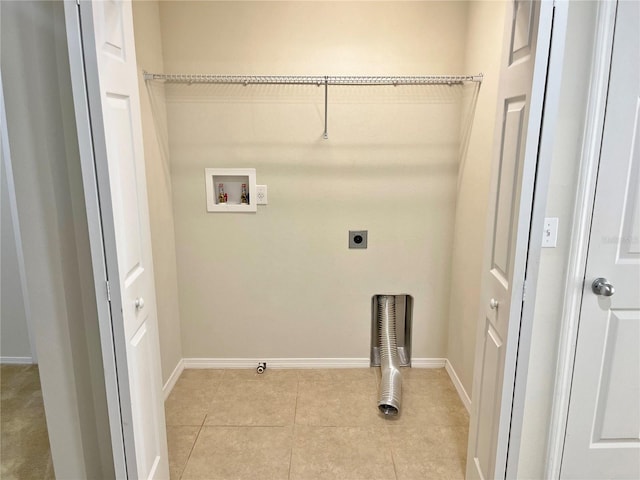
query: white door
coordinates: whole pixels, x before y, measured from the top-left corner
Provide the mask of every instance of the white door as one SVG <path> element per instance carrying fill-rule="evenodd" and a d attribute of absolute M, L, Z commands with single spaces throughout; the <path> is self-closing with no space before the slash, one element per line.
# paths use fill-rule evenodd
<path fill-rule="evenodd" d="M 541 124 L 542 107 L 549 51 L 552 2 L 524 1 L 512 1 L 507 9 L 496 124 L 496 134 L 492 167 L 491 195 L 482 283 L 483 306 L 477 337 L 467 462 L 467 479 L 504 478 L 505 474 L 515 376 L 516 357 L 521 316 L 537 154 Z"/>
<path fill-rule="evenodd" d="M 617 9 L 610 79 L 593 217 L 592 222 L 567 426 L 561 472 L 562 479 L 640 479 L 640 180 L 640 3 L 636 1 L 620 1 Z M 606 284 L 602 286 L 602 295 L 594 294 L 592 284 L 598 278 L 605 278 L 615 289 L 609 292 Z"/>
<path fill-rule="evenodd" d="M 126 478 L 157 479 L 169 477 L 160 364 L 160 358 L 149 224 L 137 74 L 131 3 L 126 1 L 81 2 L 75 17 L 66 11 L 72 71 L 75 57 L 73 30 L 81 29 L 85 84 L 84 100 L 77 90 L 78 72 L 74 72 L 74 96 L 77 119 L 87 118 L 87 99 L 91 131 L 87 133 L 86 126 L 78 125 L 79 141 L 84 142 L 89 134 L 93 152 L 90 162 L 95 168 L 95 180 L 99 197 L 99 217 L 110 296 L 111 339 L 102 339 L 103 350 L 110 342 L 114 347 L 117 372 L 117 393 L 107 388 L 108 395 L 117 394 L 122 432 L 121 439 L 113 438 L 115 452 L 123 447 L 116 442 L 124 442 Z M 90 184 L 89 176 L 83 171 L 85 190 L 94 191 L 96 186 Z M 66 5 L 66 9 L 77 9 L 74 3 Z M 94 271 L 99 268 L 94 256 Z M 83 158 L 83 169 L 87 164 L 87 159 Z"/>

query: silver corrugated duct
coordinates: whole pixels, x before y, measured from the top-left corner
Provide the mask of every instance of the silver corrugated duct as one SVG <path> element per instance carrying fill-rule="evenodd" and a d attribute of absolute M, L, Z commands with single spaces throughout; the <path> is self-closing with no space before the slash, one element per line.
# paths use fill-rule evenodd
<path fill-rule="evenodd" d="M 398 355 L 396 333 L 396 323 L 395 296 L 387 295 L 380 295 L 378 298 L 378 319 L 380 350 L 381 378 L 381 388 L 378 406 L 380 410 L 383 414 L 393 416 L 398 414 L 400 409 L 401 395 L 401 374 L 399 368 L 400 361 Z"/>

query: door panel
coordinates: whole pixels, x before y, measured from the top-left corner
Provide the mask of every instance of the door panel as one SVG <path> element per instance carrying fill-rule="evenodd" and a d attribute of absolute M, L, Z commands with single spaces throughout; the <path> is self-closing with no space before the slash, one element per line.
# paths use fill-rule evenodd
<path fill-rule="evenodd" d="M 101 46 L 103 53 L 108 54 L 123 62 L 125 61 L 125 44 L 123 30 L 123 20 L 122 15 L 123 5 L 121 1 L 111 0 L 105 0 L 96 5 L 97 15 L 100 19 L 100 27 L 103 33 L 103 41 Z"/>
<path fill-rule="evenodd" d="M 635 113 L 632 122 L 635 126 L 631 140 L 631 161 L 629 167 L 629 173 L 624 202 L 623 206 L 622 235 L 618 245 L 618 263 L 624 262 L 637 263 L 640 261 L 640 196 L 638 192 L 637 186 L 640 182 L 640 137 L 640 97 L 636 100 Z"/>
<path fill-rule="evenodd" d="M 513 22 L 511 30 L 511 44 L 509 60 L 509 66 L 517 61 L 526 57 L 530 56 L 532 49 L 532 43 L 534 31 L 536 27 L 536 19 L 533 1 L 522 1 L 516 3 L 514 7 L 515 11 L 513 17 Z"/>
<path fill-rule="evenodd" d="M 497 194 L 495 201 L 496 207 L 494 230 L 492 273 L 505 289 L 509 288 L 510 264 L 512 256 L 512 240 L 513 216 L 516 199 L 519 165 L 522 157 L 520 147 L 524 133 L 525 98 L 505 99 L 504 128 L 501 136 L 499 172 Z"/>
<path fill-rule="evenodd" d="M 158 463 L 162 460 L 162 456 L 157 454 L 157 439 L 161 434 L 160 430 L 164 427 L 157 424 L 156 420 L 158 416 L 158 406 L 163 404 L 163 399 L 157 397 L 158 393 L 153 380 L 155 373 L 152 367 L 155 360 L 154 349 L 154 344 L 157 340 L 156 336 L 149 328 L 153 322 L 142 322 L 141 326 L 131 339 L 128 350 L 130 359 L 131 389 L 133 416 L 136 426 L 134 430 L 136 437 L 138 472 L 151 472 L 151 475 L 143 478 L 153 478 L 153 473 L 158 470 Z M 150 391 L 152 396 L 148 397 Z"/>
<path fill-rule="evenodd" d="M 478 397 L 479 407 L 479 422 L 473 451 L 476 459 L 476 468 L 481 472 L 489 472 L 494 470 L 495 453 L 494 455 L 496 439 L 494 426 L 498 412 L 499 402 L 496 401 L 495 394 L 499 389 L 499 376 L 500 368 L 495 368 L 495 366 L 501 367 L 501 360 L 504 356 L 502 351 L 503 343 L 499 335 L 492 326 L 492 322 L 488 318 L 484 329 L 486 333 L 482 356 L 484 364 L 482 369 L 481 390 Z M 490 432 L 481 436 L 480 432 Z"/>
<path fill-rule="evenodd" d="M 631 310 L 619 310 L 611 309 L 606 324 L 604 342 L 605 344 L 596 400 L 593 445 L 603 442 L 620 442 L 637 440 L 640 436 L 640 407 L 638 402 L 640 389 L 640 372 L 638 368 L 633 368 L 640 365 L 640 348 L 638 348 L 638 339 L 640 339 L 640 312 Z"/>
<path fill-rule="evenodd" d="M 565 441 L 560 478 L 568 479 L 587 478 L 640 479 L 640 262 L 638 230 L 639 214 L 638 202 L 640 154 L 639 146 L 640 64 L 640 3 L 633 1 L 620 1 L 617 9 L 608 97 L 587 262 Z M 612 296 L 595 295 L 592 290 L 592 282 L 599 277 L 605 277 L 616 289 Z"/>
<path fill-rule="evenodd" d="M 144 240 L 138 209 L 126 207 L 139 204 L 137 187 L 138 177 L 134 148 L 132 120 L 132 115 L 129 98 L 123 95 L 106 94 L 106 100 L 104 104 L 104 114 L 111 131 L 107 141 L 107 152 L 108 158 L 113 160 L 109 162 L 110 178 L 114 215 L 116 224 L 122 227 L 118 229 L 118 259 L 120 271 L 124 274 L 125 282 L 125 288 L 131 285 L 144 271 L 141 247 Z"/>

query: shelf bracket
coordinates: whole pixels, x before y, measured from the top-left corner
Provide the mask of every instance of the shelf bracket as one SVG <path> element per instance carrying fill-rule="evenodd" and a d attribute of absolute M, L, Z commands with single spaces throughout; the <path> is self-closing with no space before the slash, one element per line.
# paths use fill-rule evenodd
<path fill-rule="evenodd" d="M 324 139 L 328 139 L 328 87 L 329 77 L 325 75 L 324 88 L 325 86 L 324 105 L 324 128 L 323 137 Z"/>

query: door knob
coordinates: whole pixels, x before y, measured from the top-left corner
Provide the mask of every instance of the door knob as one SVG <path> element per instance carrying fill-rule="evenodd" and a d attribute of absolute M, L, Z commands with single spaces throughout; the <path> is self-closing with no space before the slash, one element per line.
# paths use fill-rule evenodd
<path fill-rule="evenodd" d="M 135 306 L 137 310 L 142 310 L 140 309 L 144 308 L 145 303 L 143 297 L 140 297 L 135 300 Z"/>
<path fill-rule="evenodd" d="M 597 295 L 608 297 L 612 296 L 615 292 L 615 289 L 611 283 L 610 284 L 606 278 L 601 277 L 594 280 L 592 284 L 592 291 Z"/>
<path fill-rule="evenodd" d="M 499 303 L 496 299 L 492 298 L 490 299 L 489 305 L 491 309 L 496 309 L 498 307 Z"/>

